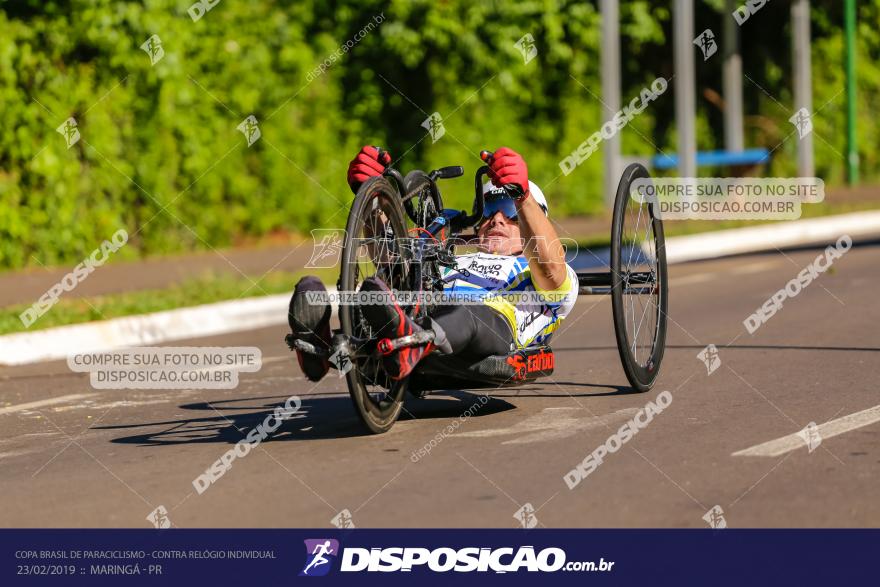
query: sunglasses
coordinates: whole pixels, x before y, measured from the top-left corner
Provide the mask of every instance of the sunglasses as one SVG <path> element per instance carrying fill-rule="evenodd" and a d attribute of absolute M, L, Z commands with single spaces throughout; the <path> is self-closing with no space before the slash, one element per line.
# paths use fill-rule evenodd
<path fill-rule="evenodd" d="M 483 216 L 484 221 L 492 217 L 499 211 L 507 218 L 513 221 L 518 221 L 518 215 L 514 200 L 506 196 L 498 197 L 485 201 Z"/>

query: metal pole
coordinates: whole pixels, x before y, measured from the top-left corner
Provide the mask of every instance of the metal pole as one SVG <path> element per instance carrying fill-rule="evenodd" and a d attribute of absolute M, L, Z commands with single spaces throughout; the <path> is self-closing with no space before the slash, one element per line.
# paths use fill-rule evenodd
<path fill-rule="evenodd" d="M 724 54 L 723 69 L 723 97 L 725 102 L 724 117 L 724 128 L 725 146 L 728 151 L 738 152 L 744 150 L 743 95 L 743 86 L 742 63 L 740 52 L 739 26 L 731 15 L 738 6 L 738 0 L 726 0 L 723 34 L 723 50 Z"/>
<path fill-rule="evenodd" d="M 791 9 L 792 29 L 792 44 L 794 71 L 794 106 L 796 111 L 804 108 L 812 118 L 811 60 L 810 49 L 810 9 L 809 0 L 793 0 Z M 812 132 L 799 139 L 798 146 L 798 174 L 802 177 L 811 177 L 815 175 Z"/>
<path fill-rule="evenodd" d="M 601 88 L 603 107 L 601 120 L 603 124 L 614 116 L 621 109 L 621 80 L 619 18 L 618 0 L 600 0 L 600 7 L 602 23 L 601 38 Z M 604 170 L 603 184 L 605 203 L 608 208 L 613 207 L 618 183 L 622 174 L 621 145 L 621 137 L 617 132 L 611 139 L 603 141 Z"/>
<path fill-rule="evenodd" d="M 855 40 L 856 36 L 856 0 L 846 0 L 845 13 L 846 61 L 846 89 L 847 111 L 847 180 L 849 184 L 856 184 L 859 180 L 859 159 L 856 132 L 856 68 L 855 64 L 856 56 Z"/>
<path fill-rule="evenodd" d="M 694 13 L 693 0 L 675 0 L 673 13 L 675 85 L 675 113 L 678 138 L 679 171 L 680 177 L 696 177 L 695 100 L 695 56 L 693 51 L 694 29 Z"/>

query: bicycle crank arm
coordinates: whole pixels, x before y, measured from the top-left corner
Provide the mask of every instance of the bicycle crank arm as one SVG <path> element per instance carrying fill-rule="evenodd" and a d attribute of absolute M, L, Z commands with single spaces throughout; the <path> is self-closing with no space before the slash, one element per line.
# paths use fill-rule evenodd
<path fill-rule="evenodd" d="M 290 349 L 291 350 L 297 350 L 312 355 L 323 357 L 329 357 L 330 353 L 328 350 L 317 347 L 310 343 L 298 338 L 296 338 L 291 334 L 285 335 L 285 341 Z"/>
<path fill-rule="evenodd" d="M 403 348 L 425 345 L 433 341 L 435 337 L 434 330 L 424 330 L 413 334 L 394 339 L 386 338 L 378 341 L 376 349 L 376 355 L 380 357 L 388 355 Z"/>
<path fill-rule="evenodd" d="M 297 350 L 312 355 L 324 358 L 328 358 L 337 353 L 344 354 L 350 358 L 355 358 L 369 356 L 362 349 L 367 345 L 351 345 L 353 341 L 343 334 L 339 333 L 334 336 L 331 344 L 332 348 L 328 350 L 320 347 L 289 334 L 285 336 L 285 340 L 291 350 Z M 386 356 L 398 350 L 404 348 L 424 345 L 434 341 L 436 333 L 432 330 L 424 330 L 413 334 L 393 339 L 387 338 L 379 340 L 376 345 L 374 356 L 379 357 Z M 359 338 L 357 342 L 364 343 Z"/>

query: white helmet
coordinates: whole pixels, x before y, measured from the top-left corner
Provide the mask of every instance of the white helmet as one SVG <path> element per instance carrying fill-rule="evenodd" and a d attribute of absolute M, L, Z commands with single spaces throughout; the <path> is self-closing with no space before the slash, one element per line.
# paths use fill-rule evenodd
<path fill-rule="evenodd" d="M 531 196 L 548 217 L 548 207 L 546 199 L 541 189 L 529 179 L 529 191 Z M 485 197 L 491 194 L 494 196 L 502 196 L 507 194 L 502 189 L 497 187 L 491 181 L 483 184 L 483 193 Z"/>

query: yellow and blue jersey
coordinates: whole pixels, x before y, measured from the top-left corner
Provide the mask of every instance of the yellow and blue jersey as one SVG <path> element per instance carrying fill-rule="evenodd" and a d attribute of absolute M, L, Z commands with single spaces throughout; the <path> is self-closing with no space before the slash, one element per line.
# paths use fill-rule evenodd
<path fill-rule="evenodd" d="M 456 256 L 457 267 L 443 269 L 444 293 L 459 300 L 487 304 L 504 316 L 511 328 L 517 348 L 546 344 L 561 322 L 574 306 L 578 293 L 578 279 L 573 269 L 567 265 L 567 278 L 559 289 L 552 291 L 539 290 L 532 282 L 531 271 L 526 257 L 489 254 L 485 252 Z"/>

